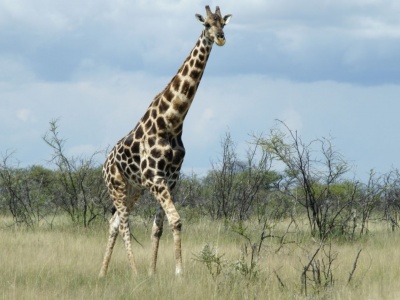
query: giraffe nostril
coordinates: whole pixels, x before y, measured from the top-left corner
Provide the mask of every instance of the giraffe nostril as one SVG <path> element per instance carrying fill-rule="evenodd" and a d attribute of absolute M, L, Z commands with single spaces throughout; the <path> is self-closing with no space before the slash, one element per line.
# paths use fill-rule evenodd
<path fill-rule="evenodd" d="M 217 38 L 222 39 L 224 38 L 224 33 L 218 33 L 217 36 Z"/>

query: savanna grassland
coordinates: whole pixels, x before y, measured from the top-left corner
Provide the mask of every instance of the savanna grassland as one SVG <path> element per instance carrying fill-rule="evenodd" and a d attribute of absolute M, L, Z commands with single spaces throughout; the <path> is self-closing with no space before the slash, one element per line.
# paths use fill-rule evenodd
<path fill-rule="evenodd" d="M 20 168 L 8 154 L 0 162 L 0 298 L 6 299 L 279 299 L 400 299 L 400 169 L 392 169 L 382 175 L 372 170 L 366 180 L 352 179 L 350 166 L 328 139 L 323 138 L 307 142 L 283 123 L 265 137 L 254 137 L 245 158 L 240 158 L 235 151 L 235 144 L 228 133 L 223 140 L 221 156 L 204 177 L 183 174 L 171 194 L 183 221 L 182 247 L 183 251 L 184 275 L 175 278 L 172 235 L 166 228 L 160 244 L 157 272 L 152 278 L 148 276 L 151 249 L 150 234 L 155 211 L 155 202 L 149 193 L 144 193 L 131 216 L 131 227 L 134 240 L 133 247 L 139 273 L 135 278 L 131 273 L 121 238 L 116 244 L 107 276 L 103 279 L 98 278 L 108 236 L 108 220 L 112 206 L 101 173 L 101 167 L 95 163 L 94 155 L 88 158 L 65 156 L 64 140 L 59 137 L 55 120 L 44 140 L 54 151 L 52 161 L 55 165 L 54 169 L 35 166 Z M 285 168 L 280 171 L 274 168 L 276 162 Z"/>
<path fill-rule="evenodd" d="M 311 239 L 306 226 L 284 220 L 276 224 L 260 224 L 256 221 L 248 221 L 240 224 L 203 220 L 184 223 L 183 248 L 184 276 L 180 278 L 174 277 L 174 266 L 172 234 L 165 230 L 160 247 L 157 274 L 150 278 L 147 273 L 150 257 L 150 228 L 133 219 L 132 226 L 134 236 L 140 243 L 133 243 L 139 274 L 136 278 L 131 275 L 122 241 L 118 239 L 106 278 L 97 279 L 107 238 L 107 227 L 105 223 L 86 228 L 69 225 L 61 219 L 54 222 L 53 227 L 40 226 L 34 230 L 7 226 L 10 220 L 4 217 L 0 225 L 0 295 L 2 299 L 400 299 L 400 235 L 381 224 L 369 224 L 370 233 L 355 241 L 333 240 L 322 245 Z M 308 265 L 307 277 L 301 276 Z"/>

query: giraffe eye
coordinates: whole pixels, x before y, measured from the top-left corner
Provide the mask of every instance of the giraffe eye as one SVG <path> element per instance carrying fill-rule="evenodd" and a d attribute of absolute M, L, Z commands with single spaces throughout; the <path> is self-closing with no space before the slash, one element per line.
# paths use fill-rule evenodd
<path fill-rule="evenodd" d="M 206 23 L 204 24 L 205 28 L 209 29 L 211 26 L 209 23 Z"/>

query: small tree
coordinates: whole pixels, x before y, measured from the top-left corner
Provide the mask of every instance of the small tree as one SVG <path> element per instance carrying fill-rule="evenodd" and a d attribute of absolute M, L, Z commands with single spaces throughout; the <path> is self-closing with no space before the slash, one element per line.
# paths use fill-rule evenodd
<path fill-rule="evenodd" d="M 50 162 L 54 163 L 57 168 L 54 178 L 59 188 L 54 190 L 55 196 L 54 200 L 57 206 L 68 214 L 73 222 L 78 222 L 82 221 L 85 227 L 99 215 L 104 215 L 105 211 L 105 207 L 111 206 L 111 201 L 106 201 L 108 198 L 101 175 L 101 168 L 96 166 L 95 157 L 99 152 L 95 153 L 88 158 L 67 157 L 65 153 L 65 140 L 59 137 L 58 130 L 57 120 L 50 121 L 50 131 L 45 134 L 43 139 L 54 151 Z"/>
<path fill-rule="evenodd" d="M 208 210 L 211 217 L 215 219 L 221 218 L 243 220 L 249 217 L 253 210 L 256 203 L 259 204 L 267 199 L 267 192 L 272 184 L 271 180 L 278 179 L 270 174 L 276 174 L 270 172 L 270 158 L 258 142 L 251 144 L 247 152 L 246 160 L 242 160 L 238 159 L 233 142 L 228 132 L 220 145 L 222 145 L 222 155 L 218 163 L 212 163 L 212 169 L 205 180 L 207 187 L 210 201 L 208 206 Z"/>
<path fill-rule="evenodd" d="M 368 233 L 368 222 L 371 217 L 373 211 L 378 208 L 381 202 L 381 198 L 383 191 L 381 181 L 381 177 L 376 175 L 376 173 L 372 170 L 371 170 L 367 184 L 364 184 L 361 190 L 358 201 L 359 213 L 361 221 L 361 225 L 360 234 L 361 235 Z"/>
<path fill-rule="evenodd" d="M 11 161 L 11 155 L 6 155 L 0 164 L 0 208 L 4 210 L 8 209 L 16 223 L 33 227 L 39 224 L 41 220 L 51 223 L 57 210 L 52 204 L 51 185 L 52 171 L 42 168 L 44 167 L 35 166 L 23 169 L 12 165 Z"/>
<path fill-rule="evenodd" d="M 399 215 L 400 207 L 400 173 L 398 169 L 393 169 L 388 173 L 383 176 L 382 195 L 383 201 L 384 219 L 390 224 L 392 231 L 394 231 L 399 228 L 399 221 L 400 213 Z"/>
<path fill-rule="evenodd" d="M 211 190 L 209 210 L 210 214 L 213 219 L 226 218 L 232 217 L 233 212 L 235 209 L 234 197 L 235 187 L 235 173 L 238 160 L 234 145 L 229 133 L 227 133 L 224 139 L 221 143 L 222 149 L 222 156 L 218 164 L 212 163 L 212 170 L 208 175 L 208 180 Z"/>
<path fill-rule="evenodd" d="M 335 198 L 332 192 L 332 188 L 335 184 L 340 183 L 341 177 L 350 169 L 339 153 L 334 150 L 330 140 L 325 138 L 314 140 L 305 144 L 296 131 L 292 131 L 284 122 L 279 121 L 286 132 L 279 129 L 272 129 L 268 137 L 259 139 L 259 142 L 272 157 L 283 164 L 285 168 L 284 175 L 280 185 L 281 190 L 291 197 L 305 209 L 309 222 L 312 235 L 317 236 L 322 240 L 326 238 L 335 228 L 343 210 L 351 205 L 351 201 L 342 202 Z M 313 149 L 317 146 L 320 150 L 318 153 Z"/>

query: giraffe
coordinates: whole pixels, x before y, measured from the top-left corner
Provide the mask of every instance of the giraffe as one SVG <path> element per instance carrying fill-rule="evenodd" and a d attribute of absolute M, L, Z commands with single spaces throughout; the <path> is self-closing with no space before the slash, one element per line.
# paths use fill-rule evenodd
<path fill-rule="evenodd" d="M 144 189 L 149 190 L 158 203 L 157 209 L 151 233 L 152 247 L 152 254 L 149 275 L 155 274 L 160 236 L 163 232 L 163 223 L 165 215 L 173 233 L 175 257 L 176 262 L 175 274 L 179 276 L 182 272 L 181 237 L 182 222 L 171 198 L 171 192 L 177 181 L 185 153 L 185 149 L 181 139 L 184 119 L 193 100 L 201 79 L 213 45 L 223 46 L 225 42 L 223 28 L 229 22 L 231 15 L 222 17 L 219 6 L 213 14 L 207 4 L 205 18 L 199 14 L 195 15 L 204 28 L 194 47 L 179 70 L 162 92 L 154 98 L 147 110 L 134 129 L 119 141 L 110 152 L 103 166 L 103 176 L 113 203 L 115 211 L 110 221 L 109 236 L 103 261 L 99 276 L 105 277 L 117 236 L 120 233 L 124 242 L 132 272 L 137 275 L 135 260 L 132 252 L 128 219 L 130 213 Z"/>

